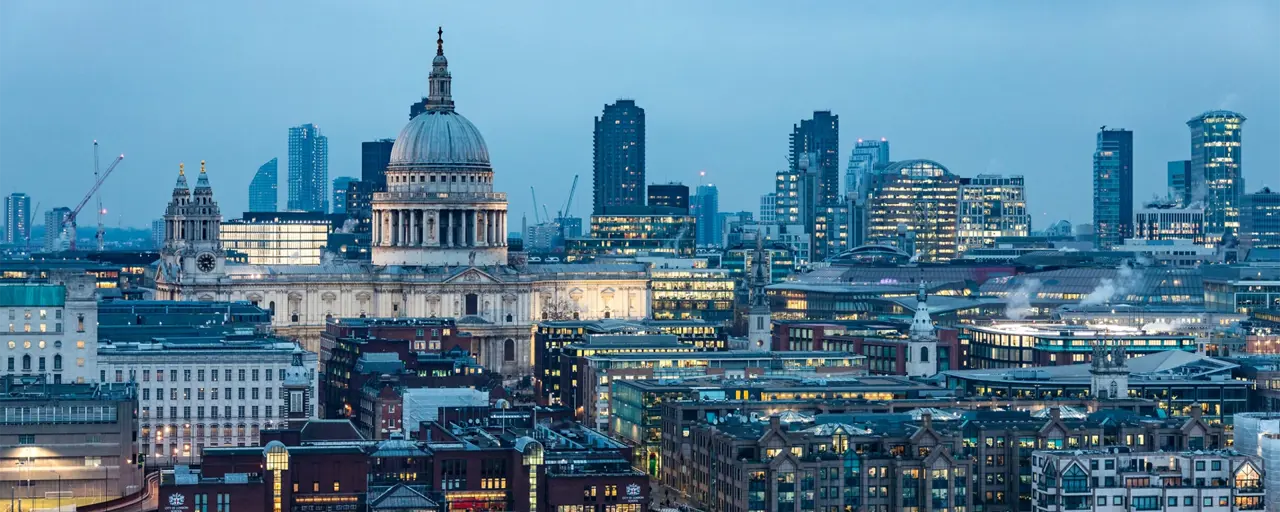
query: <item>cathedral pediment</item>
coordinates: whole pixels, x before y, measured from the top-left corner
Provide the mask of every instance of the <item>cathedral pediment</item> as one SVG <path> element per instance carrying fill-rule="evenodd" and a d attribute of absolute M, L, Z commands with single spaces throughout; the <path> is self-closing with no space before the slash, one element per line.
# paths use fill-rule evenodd
<path fill-rule="evenodd" d="M 444 283 L 465 284 L 487 284 L 502 283 L 497 279 L 490 274 L 479 269 L 479 268 L 472 267 L 461 271 L 455 275 L 445 280 Z"/>

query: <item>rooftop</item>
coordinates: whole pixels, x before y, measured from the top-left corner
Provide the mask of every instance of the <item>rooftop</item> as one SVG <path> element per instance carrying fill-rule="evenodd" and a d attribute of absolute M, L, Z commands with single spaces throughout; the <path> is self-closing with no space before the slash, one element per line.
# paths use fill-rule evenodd
<path fill-rule="evenodd" d="M 1082 325 L 1055 323 L 998 322 L 990 325 L 972 325 L 964 327 L 970 330 L 1003 334 L 1034 336 L 1045 338 L 1080 339 L 1103 339 L 1110 340 L 1118 338 L 1130 337 L 1181 339 L 1193 337 L 1188 334 L 1176 334 L 1156 332 L 1149 332 L 1141 328 L 1128 326 L 1107 324 L 1092 324 Z"/>
<path fill-rule="evenodd" d="M 1127 361 L 1131 384 L 1140 381 L 1163 381 L 1176 382 L 1209 381 L 1236 382 L 1244 386 L 1247 382 L 1231 380 L 1231 370 L 1240 365 L 1193 353 L 1177 350 L 1169 350 L 1130 358 Z M 1091 376 L 1089 363 L 1071 365 L 1022 368 L 956 370 L 943 372 L 947 377 L 986 381 L 1023 381 L 1027 382 L 1048 381 L 1057 384 L 1089 385 Z"/>

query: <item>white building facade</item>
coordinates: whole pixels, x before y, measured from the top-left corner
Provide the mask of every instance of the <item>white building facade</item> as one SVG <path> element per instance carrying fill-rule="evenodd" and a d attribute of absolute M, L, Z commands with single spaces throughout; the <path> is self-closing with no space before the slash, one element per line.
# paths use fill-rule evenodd
<path fill-rule="evenodd" d="M 1175 453 L 1159 452 L 1130 453 L 1127 447 L 1108 449 L 1040 451 L 1033 452 L 1032 483 L 1034 509 L 1038 512 L 1054 512 L 1072 510 L 1090 510 L 1100 512 L 1144 510 L 1224 511 L 1263 510 L 1267 498 L 1263 483 L 1261 459 L 1231 450 L 1201 451 Z"/>
<path fill-rule="evenodd" d="M 295 344 L 270 340 L 233 340 L 186 342 L 176 340 L 169 342 L 103 344 L 99 349 L 98 379 L 104 382 L 133 382 L 138 386 L 139 452 L 147 455 L 147 464 L 198 464 L 203 447 L 222 446 L 257 446 L 261 429 L 282 428 L 291 417 L 285 386 L 294 364 Z M 301 370 L 310 386 L 310 397 L 316 396 L 317 358 L 313 352 L 301 356 Z M 309 410 L 294 411 L 294 416 L 317 417 L 313 398 L 306 403 Z"/>
<path fill-rule="evenodd" d="M 44 375 L 50 383 L 83 383 L 96 381 L 97 307 L 94 276 L 79 273 L 54 274 L 47 284 L 0 284 L 0 321 L 8 325 L 0 331 L 0 375 L 13 376 L 27 376 Z"/>

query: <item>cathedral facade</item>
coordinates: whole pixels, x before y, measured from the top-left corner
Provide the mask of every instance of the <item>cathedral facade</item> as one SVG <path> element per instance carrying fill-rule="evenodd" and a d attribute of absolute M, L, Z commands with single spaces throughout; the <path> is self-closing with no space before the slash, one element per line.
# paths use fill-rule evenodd
<path fill-rule="evenodd" d="M 485 143 L 476 126 L 455 111 L 442 39 L 437 41 L 425 111 L 412 119 L 396 139 L 387 173 L 387 190 L 374 195 L 372 263 L 327 263 L 317 266 L 265 266 L 228 263 L 218 235 L 221 218 L 203 163 L 195 190 L 189 190 L 182 167 L 165 215 L 165 241 L 155 275 L 157 300 L 246 301 L 271 310 L 277 333 L 299 338 L 307 349 L 321 354 L 320 335 L 329 319 L 356 317 L 455 317 L 459 327 L 479 340 L 476 356 L 481 364 L 510 376 L 531 374 L 533 325 L 543 319 L 646 318 L 649 314 L 649 284 L 647 268 L 638 264 L 532 264 L 509 260 L 507 250 L 506 194 L 493 191 L 494 175 Z"/>

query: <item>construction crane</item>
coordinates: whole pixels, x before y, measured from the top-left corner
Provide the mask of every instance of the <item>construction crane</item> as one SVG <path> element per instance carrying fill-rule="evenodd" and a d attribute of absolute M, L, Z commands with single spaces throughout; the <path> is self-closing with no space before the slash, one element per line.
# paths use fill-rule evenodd
<path fill-rule="evenodd" d="M 76 220 L 79 213 L 88 202 L 93 197 L 107 177 L 108 177 L 123 159 L 125 155 L 121 154 L 112 163 L 95 181 L 94 185 L 80 202 L 68 215 L 61 225 L 61 229 L 65 232 L 70 228 L 69 233 L 70 233 L 69 250 L 76 251 L 76 238 L 75 234 Z"/>
<path fill-rule="evenodd" d="M 104 227 L 103 218 L 105 211 L 102 207 L 102 201 L 99 194 L 96 198 L 97 224 L 97 229 L 95 237 L 97 251 L 104 251 Z M 93 146 L 94 165 L 95 183 L 99 180 L 100 176 L 99 155 L 98 151 L 99 147 L 98 141 L 94 139 Z"/>
<path fill-rule="evenodd" d="M 537 209 L 538 203 L 536 199 L 536 193 L 535 189 L 532 185 L 530 188 L 533 201 L 533 207 L 535 218 L 535 224 L 539 224 L 540 222 Z"/>
<path fill-rule="evenodd" d="M 577 182 L 578 184 L 579 175 L 575 174 L 567 200 L 566 200 L 564 208 L 560 211 L 558 217 L 563 218 L 569 216 L 569 210 L 576 188 Z"/>
<path fill-rule="evenodd" d="M 551 222 L 551 218 L 548 210 L 545 203 L 542 206 L 543 211 L 544 215 L 547 219 L 548 222 Z M 536 207 L 535 210 L 536 212 Z"/>

